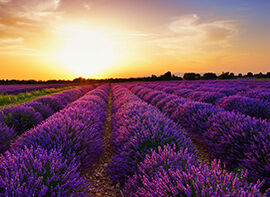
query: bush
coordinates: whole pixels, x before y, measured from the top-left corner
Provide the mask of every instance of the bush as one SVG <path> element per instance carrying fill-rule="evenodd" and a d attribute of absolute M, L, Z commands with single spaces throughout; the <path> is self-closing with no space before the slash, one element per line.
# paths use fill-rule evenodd
<path fill-rule="evenodd" d="M 84 179 L 80 177 L 80 173 L 78 171 L 79 164 L 72 160 L 67 162 L 60 152 L 53 150 L 47 151 L 39 147 L 35 149 L 31 148 L 19 149 L 13 153 L 8 152 L 0 158 L 0 195 L 3 196 L 75 196 L 85 196 L 88 185 Z"/>
<path fill-rule="evenodd" d="M 0 122 L 0 153 L 2 153 L 6 151 L 9 147 L 9 142 L 15 138 L 15 131 L 14 133 L 13 129 L 8 128 L 4 123 Z"/>
<path fill-rule="evenodd" d="M 204 137 L 209 147 L 210 153 L 213 158 L 217 158 L 222 160 L 228 167 L 232 169 L 239 168 L 244 168 L 248 169 L 249 176 L 254 182 L 258 179 L 265 179 L 268 186 L 270 185 L 270 159 L 269 155 L 270 149 L 270 125 L 265 121 L 257 120 L 245 115 L 237 114 L 230 112 L 220 112 L 210 118 L 209 121 L 211 126 L 205 134 Z"/>
<path fill-rule="evenodd" d="M 220 100 L 217 104 L 219 106 L 229 111 L 240 112 L 247 115 L 258 118 L 266 119 L 270 119 L 270 103 L 256 99 L 246 97 L 238 96 L 229 96 L 231 97 L 226 97 Z"/>
<path fill-rule="evenodd" d="M 227 173 L 219 163 L 221 162 L 213 161 L 210 168 L 204 163 L 199 164 L 195 157 L 187 151 L 183 149 L 176 151 L 176 149 L 166 145 L 164 148 L 159 147 L 157 153 L 156 151 L 152 151 L 151 155 L 147 155 L 144 161 L 140 163 L 138 172 L 133 177 L 128 180 L 124 191 L 127 196 L 146 196 L 150 197 L 159 196 L 195 196 L 193 197 L 202 196 L 216 196 L 220 197 L 227 196 L 262 196 L 259 190 L 261 183 L 253 184 L 249 184 L 246 180 L 246 174 L 243 170 L 240 174 Z"/>
<path fill-rule="evenodd" d="M 263 101 L 265 101 L 270 102 L 270 92 L 267 91 L 267 88 L 266 90 L 264 89 L 259 89 L 255 90 L 246 92 L 241 92 L 237 94 L 239 95 L 252 98 L 259 99 Z"/>
<path fill-rule="evenodd" d="M 113 128 L 112 139 L 113 143 L 116 148 L 116 154 L 112 159 L 107 172 L 111 177 L 112 182 L 115 184 L 119 182 L 123 185 L 127 179 L 128 176 L 132 176 L 136 172 L 138 163 L 144 160 L 145 156 L 150 153 L 152 149 L 156 150 L 158 146 L 161 146 L 169 144 L 171 146 L 175 145 L 178 149 L 182 147 L 188 148 L 189 152 L 194 152 L 189 138 L 187 138 L 184 132 L 170 120 L 163 115 L 155 108 L 139 100 L 135 103 L 131 98 L 131 102 L 128 100 L 126 104 L 121 106 L 115 113 L 113 117 Z M 118 106 L 118 102 L 123 102 L 124 98 L 137 97 L 127 90 L 125 90 L 126 94 L 124 94 L 120 97 L 116 97 L 112 105 Z"/>
<path fill-rule="evenodd" d="M 201 135 L 208 129 L 210 125 L 208 121 L 209 117 L 218 112 L 222 110 L 215 107 L 210 104 L 208 104 L 197 102 L 188 102 L 180 106 L 174 110 L 176 111 L 172 114 L 171 118 L 178 123 L 189 132 Z"/>
<path fill-rule="evenodd" d="M 98 158 L 101 154 L 103 150 L 102 144 L 102 140 L 96 132 L 101 132 L 96 130 L 96 129 L 84 124 L 78 120 L 74 120 L 70 119 L 68 114 L 61 114 L 59 113 L 52 117 L 44 123 L 22 135 L 13 145 L 13 149 L 22 148 L 26 145 L 29 149 L 32 145 L 34 148 L 41 147 L 48 150 L 53 149 L 58 151 L 61 150 L 63 155 L 69 162 L 75 158 L 82 164 L 82 169 L 86 169 L 90 167 Z"/>
<path fill-rule="evenodd" d="M 160 94 L 156 96 L 151 100 L 150 104 L 154 106 L 156 106 L 156 105 L 158 102 L 166 97 L 166 95 L 162 94 Z"/>
<path fill-rule="evenodd" d="M 32 101 L 32 102 L 25 104 L 25 106 L 34 108 L 35 111 L 40 113 L 43 117 L 43 119 L 45 119 L 52 115 L 54 113 L 52 109 L 46 104 L 40 103 L 41 102 Z"/>
<path fill-rule="evenodd" d="M 35 100 L 37 102 L 39 102 L 50 106 L 53 111 L 55 112 L 59 111 L 65 107 L 64 103 L 60 102 L 62 101 L 56 98 L 58 97 L 50 96 L 45 96 L 47 97 L 42 97 Z"/>
<path fill-rule="evenodd" d="M 22 105 L 17 105 L 19 106 L 14 106 L 6 108 L 5 108 L 1 111 L 3 112 L 2 115 L 5 122 L 8 127 L 14 129 L 14 130 L 16 133 L 16 135 L 19 135 L 26 131 L 30 129 L 42 121 L 43 119 L 42 115 L 38 112 L 37 112 L 31 107 L 24 106 Z"/>

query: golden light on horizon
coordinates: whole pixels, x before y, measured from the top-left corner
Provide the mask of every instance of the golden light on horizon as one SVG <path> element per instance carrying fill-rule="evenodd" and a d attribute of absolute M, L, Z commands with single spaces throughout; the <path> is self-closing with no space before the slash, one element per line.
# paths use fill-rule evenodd
<path fill-rule="evenodd" d="M 169 70 L 173 73 L 195 72 L 199 73 L 212 72 L 220 73 L 225 72 L 243 73 L 252 72 L 256 73 L 263 72 L 269 72 L 270 58 L 270 40 L 269 11 L 270 1 L 263 0 L 264 3 L 253 1 L 246 2 L 245 0 L 224 2 L 207 1 L 206 6 L 201 6 L 200 2 L 194 0 L 186 1 L 158 1 L 154 0 L 144 1 L 95 1 L 89 0 L 75 1 L 53 0 L 40 1 L 32 0 L 0 0 L 0 79 L 34 79 L 38 80 L 59 79 L 72 79 L 80 76 L 86 78 L 104 78 L 139 77 L 163 74 Z"/>
<path fill-rule="evenodd" d="M 84 77 L 96 77 L 100 73 L 112 65 L 116 58 L 116 49 L 113 42 L 100 32 L 96 32 L 92 30 L 85 27 L 77 27 L 71 26 L 65 28 L 64 34 L 66 37 L 64 41 L 63 45 L 56 54 L 57 58 L 62 65 L 71 72 L 77 75 Z"/>

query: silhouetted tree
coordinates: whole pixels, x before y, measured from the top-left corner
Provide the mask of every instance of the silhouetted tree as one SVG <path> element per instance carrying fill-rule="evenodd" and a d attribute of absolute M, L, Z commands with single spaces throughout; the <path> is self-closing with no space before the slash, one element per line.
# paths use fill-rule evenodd
<path fill-rule="evenodd" d="M 203 79 L 208 80 L 216 80 L 217 79 L 217 75 L 214 73 L 206 73 L 203 75 Z"/>
<path fill-rule="evenodd" d="M 229 72 L 221 72 L 223 73 L 219 75 L 218 78 L 219 79 L 229 79 Z"/>
<path fill-rule="evenodd" d="M 181 77 L 174 75 L 172 77 L 173 80 L 183 80 Z"/>
<path fill-rule="evenodd" d="M 160 76 L 160 79 L 164 80 L 168 80 L 172 79 L 172 75 L 170 71 L 169 71 L 164 74 Z"/>
<path fill-rule="evenodd" d="M 156 75 L 152 75 L 151 78 L 151 79 L 156 80 L 158 77 Z"/>
<path fill-rule="evenodd" d="M 201 76 L 199 75 L 201 74 L 191 73 L 184 73 L 183 79 L 184 78 L 186 80 L 199 80 Z"/>
<path fill-rule="evenodd" d="M 224 72 L 222 74 L 218 76 L 218 79 L 231 79 L 235 78 L 235 77 L 234 73 Z"/>
<path fill-rule="evenodd" d="M 247 77 L 253 77 L 253 73 L 252 72 L 248 72 L 247 75 Z"/>
<path fill-rule="evenodd" d="M 234 79 L 235 77 L 234 73 L 230 73 L 229 76 L 230 79 Z"/>
<path fill-rule="evenodd" d="M 261 71 L 256 77 L 259 78 L 263 78 L 263 75 Z"/>

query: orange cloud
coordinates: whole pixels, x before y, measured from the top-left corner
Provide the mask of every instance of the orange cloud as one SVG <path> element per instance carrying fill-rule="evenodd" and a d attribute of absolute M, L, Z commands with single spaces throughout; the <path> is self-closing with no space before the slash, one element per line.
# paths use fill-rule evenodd
<path fill-rule="evenodd" d="M 187 15 L 178 17 L 168 25 L 169 32 L 163 36 L 158 39 L 154 40 L 157 45 L 166 50 L 167 50 L 166 54 L 183 54 L 198 53 L 198 52 L 202 53 L 208 49 L 213 48 L 217 50 L 231 46 L 230 45 L 230 40 L 238 31 L 238 30 L 234 21 L 225 20 L 221 20 L 206 22 L 201 21 L 199 16 L 195 14 L 190 14 L 192 15 Z"/>

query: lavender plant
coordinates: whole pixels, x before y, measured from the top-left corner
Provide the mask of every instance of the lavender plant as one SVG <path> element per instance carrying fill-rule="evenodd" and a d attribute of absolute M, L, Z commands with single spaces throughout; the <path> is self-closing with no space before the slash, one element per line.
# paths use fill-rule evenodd
<path fill-rule="evenodd" d="M 246 179 L 246 172 L 242 170 L 239 174 L 229 173 L 224 170 L 222 165 L 216 160 L 212 162 L 210 167 L 203 163 L 199 163 L 194 156 L 184 149 L 176 151 L 175 147 L 171 147 L 167 145 L 163 148 L 159 147 L 157 151 L 152 151 L 150 155 L 147 155 L 144 161 L 139 164 L 138 171 L 128 180 L 124 191 L 127 196 L 149 196 L 147 197 L 166 196 L 217 196 L 221 197 L 226 196 L 247 196 L 251 197 L 256 196 L 263 196 L 259 190 L 262 184 L 259 180 L 256 184 L 250 184 Z M 270 193 L 266 192 L 265 196 Z"/>
<path fill-rule="evenodd" d="M 81 177 L 78 169 L 80 165 L 74 160 L 67 161 L 60 152 L 53 150 L 48 151 L 39 147 L 35 148 L 26 148 L 22 149 L 18 149 L 12 152 L 8 152 L 3 156 L 0 157 L 0 195 L 3 196 L 58 196 L 85 196 L 88 185 L 85 180 Z"/>

